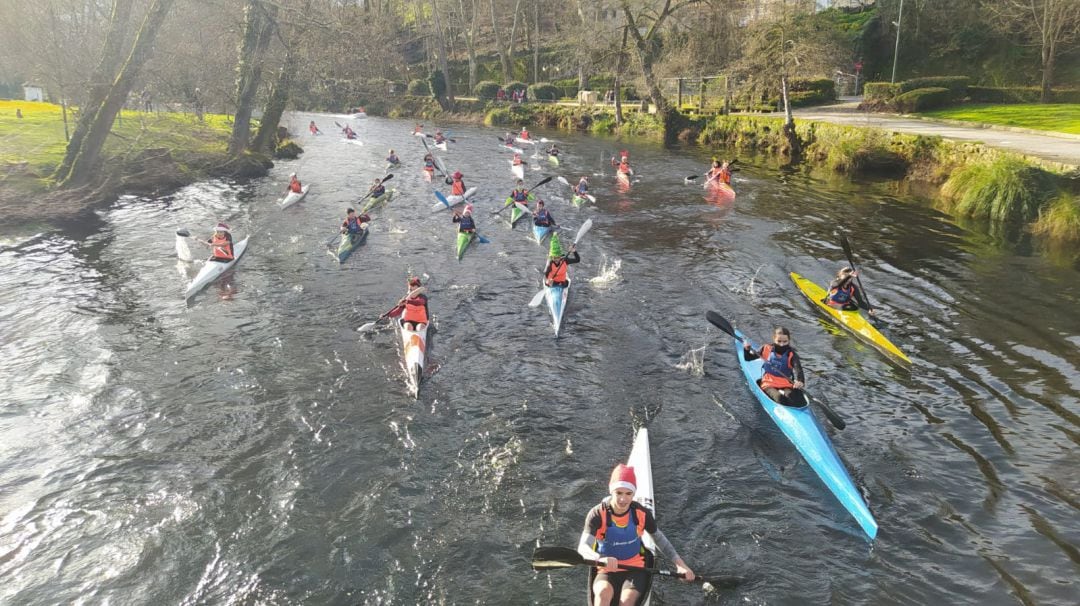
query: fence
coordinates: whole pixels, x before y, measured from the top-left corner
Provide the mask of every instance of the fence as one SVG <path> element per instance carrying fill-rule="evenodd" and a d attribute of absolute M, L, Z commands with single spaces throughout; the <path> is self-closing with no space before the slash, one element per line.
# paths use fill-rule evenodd
<path fill-rule="evenodd" d="M 703 113 L 721 112 L 730 104 L 729 97 L 728 77 L 723 75 L 716 76 L 669 78 L 661 79 L 661 90 L 665 97 L 680 109 L 694 109 Z"/>

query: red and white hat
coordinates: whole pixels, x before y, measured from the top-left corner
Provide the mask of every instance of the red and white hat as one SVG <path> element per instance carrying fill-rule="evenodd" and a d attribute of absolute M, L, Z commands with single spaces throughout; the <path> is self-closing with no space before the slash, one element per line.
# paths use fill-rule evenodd
<path fill-rule="evenodd" d="M 473 208 L 472 204 L 466 204 L 464 208 L 464 214 L 470 214 L 473 212 Z"/>
<path fill-rule="evenodd" d="M 618 488 L 622 488 L 636 492 L 636 476 L 633 467 L 620 463 L 613 470 L 609 482 L 609 491 L 613 491 Z"/>
<path fill-rule="evenodd" d="M 231 233 L 229 228 L 228 225 L 222 222 L 220 222 L 215 226 L 215 231 L 220 231 L 224 232 Z"/>
<path fill-rule="evenodd" d="M 453 180 L 454 179 L 461 179 L 463 176 L 461 172 L 459 171 L 455 171 L 452 175 Z"/>

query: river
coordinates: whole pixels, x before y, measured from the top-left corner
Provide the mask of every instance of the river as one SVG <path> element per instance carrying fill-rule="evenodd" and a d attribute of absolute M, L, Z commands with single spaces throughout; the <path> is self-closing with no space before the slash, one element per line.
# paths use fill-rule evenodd
<path fill-rule="evenodd" d="M 552 132 L 566 151 L 562 167 L 531 159 L 527 177 L 590 175 L 599 204 L 576 210 L 557 181 L 541 187 L 568 239 L 587 217 L 595 224 L 584 240 L 561 338 L 555 339 L 545 307 L 529 308 L 545 255 L 521 224 L 515 232 L 491 215 L 512 186 L 507 153 L 497 147 L 500 130 L 456 126 L 446 162 L 481 190 L 475 204 L 481 232 L 491 239 L 454 260 L 454 235 L 447 211 L 431 213 L 432 186 L 420 178 L 421 147 L 408 122 L 373 118 L 354 122 L 365 146 L 343 145 L 328 115 L 294 115 L 294 133 L 314 117 L 328 134 L 298 137 L 307 152 L 254 183 L 204 182 L 157 199 L 122 199 L 77 233 L 3 234 L 0 274 L 0 604 L 583 604 L 584 570 L 534 573 L 528 563 L 536 545 L 576 545 L 586 511 L 604 495 L 610 468 L 628 455 L 635 425 L 649 420 L 659 525 L 696 572 L 745 576 L 739 588 L 706 594 L 697 586 L 659 579 L 654 604 L 1075 604 L 1080 593 L 1080 275 L 1024 250 L 994 247 L 923 202 L 882 185 L 826 181 L 744 159 L 734 203 L 711 203 L 682 177 L 704 171 L 707 152 Z M 827 398 L 849 424 L 829 433 L 881 526 L 871 543 L 748 393 L 727 338 L 703 319 L 713 308 L 760 341 L 777 322 L 790 326 L 813 392 Z M 851 238 L 866 286 L 890 337 L 915 360 L 909 369 L 896 365 L 820 316 L 789 282 L 790 270 L 822 283 L 845 262 L 837 240 L 842 228 Z M 409 272 L 426 276 L 436 328 L 419 400 L 408 398 L 394 332 L 356 333 L 397 301 Z M 195 269 L 176 260 L 173 231 L 184 226 L 203 237 L 219 219 L 252 241 L 235 270 L 185 303 L 182 292 Z M 399 193 L 377 216 L 366 244 L 340 267 L 325 249 L 346 209 L 382 170 L 390 146 L 407 162 L 390 183 Z M 629 150 L 640 181 L 617 192 L 608 159 L 618 148 Z M 282 212 L 277 206 L 291 170 L 312 187 L 307 199 Z"/>

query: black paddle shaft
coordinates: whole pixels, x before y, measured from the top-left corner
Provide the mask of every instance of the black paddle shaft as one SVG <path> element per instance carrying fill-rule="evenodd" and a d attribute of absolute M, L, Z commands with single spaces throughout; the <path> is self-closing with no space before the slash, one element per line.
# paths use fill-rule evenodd
<path fill-rule="evenodd" d="M 844 234 L 841 234 L 841 244 L 844 252 L 849 264 L 854 271 L 856 271 L 856 280 L 864 298 L 872 311 L 873 306 L 871 303 L 861 282 L 861 278 L 858 274 L 856 266 L 854 262 L 850 244 L 847 238 Z"/>

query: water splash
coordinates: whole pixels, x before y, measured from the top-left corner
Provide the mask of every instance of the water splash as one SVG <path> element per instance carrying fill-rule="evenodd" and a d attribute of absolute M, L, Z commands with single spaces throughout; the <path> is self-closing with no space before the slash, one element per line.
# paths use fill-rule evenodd
<path fill-rule="evenodd" d="M 687 371 L 692 377 L 700 377 L 704 376 L 704 356 L 707 345 L 706 343 L 699 348 L 692 348 L 683 355 L 680 361 L 676 366 L 679 370 Z"/>
<path fill-rule="evenodd" d="M 609 259 L 604 254 L 598 275 L 589 279 L 589 283 L 595 286 L 602 286 L 612 284 L 619 280 L 619 271 L 621 267 L 621 258 Z"/>

